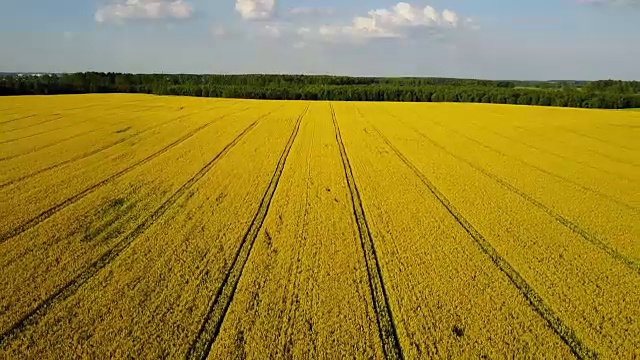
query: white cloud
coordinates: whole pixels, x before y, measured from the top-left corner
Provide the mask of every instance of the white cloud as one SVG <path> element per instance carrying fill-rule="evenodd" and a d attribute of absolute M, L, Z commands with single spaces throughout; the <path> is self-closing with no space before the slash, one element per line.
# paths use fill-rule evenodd
<path fill-rule="evenodd" d="M 186 0 L 113 0 L 111 5 L 99 7 L 94 16 L 96 21 L 100 23 L 118 21 L 149 19 L 187 19 L 192 17 L 194 10 L 192 5 Z"/>
<path fill-rule="evenodd" d="M 318 37 L 323 40 L 332 41 L 354 40 L 360 41 L 377 38 L 403 38 L 408 36 L 409 32 L 413 29 L 449 29 L 456 28 L 460 22 L 459 16 L 453 11 L 446 9 L 440 13 L 430 6 L 420 7 L 404 2 L 399 2 L 393 7 L 386 9 L 378 9 L 369 11 L 366 16 L 356 16 L 349 25 L 337 25 L 333 24 L 320 26 L 316 31 L 306 31 L 301 32 L 302 28 L 297 33 L 304 37 Z"/>
<path fill-rule="evenodd" d="M 442 14 L 442 17 L 445 22 L 454 26 L 458 26 L 457 25 L 459 21 L 458 15 L 454 12 L 447 9 L 445 9 Z"/>
<path fill-rule="evenodd" d="M 335 14 L 335 9 L 331 8 L 325 8 L 303 7 L 295 7 L 288 9 L 288 13 L 295 16 L 326 16 Z"/>
<path fill-rule="evenodd" d="M 273 13 L 275 5 L 275 0 L 236 0 L 235 10 L 240 13 L 241 17 L 248 20 L 267 19 L 271 17 Z"/>

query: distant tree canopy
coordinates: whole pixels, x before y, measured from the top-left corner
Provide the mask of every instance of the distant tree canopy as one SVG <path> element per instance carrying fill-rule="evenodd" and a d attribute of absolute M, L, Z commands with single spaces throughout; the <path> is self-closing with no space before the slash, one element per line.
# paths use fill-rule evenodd
<path fill-rule="evenodd" d="M 631 108 L 640 108 L 640 82 L 607 80 L 591 82 L 577 81 L 551 81 L 543 82 L 474 80 L 470 79 L 428 78 L 390 78 L 290 75 L 202 75 L 180 74 L 134 74 L 86 72 L 88 73 L 33 75 L 0 75 L 0 95 L 26 95 L 100 93 L 142 93 L 164 95 L 257 99 L 303 100 L 386 101 L 422 102 L 466 102 L 612 109 Z"/>

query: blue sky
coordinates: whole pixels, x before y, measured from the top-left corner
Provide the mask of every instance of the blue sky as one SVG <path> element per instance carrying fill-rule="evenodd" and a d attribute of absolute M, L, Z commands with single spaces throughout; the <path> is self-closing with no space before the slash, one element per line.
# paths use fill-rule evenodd
<path fill-rule="evenodd" d="M 345 1 L 321 0 L 22 0 L 3 2 L 0 18 L 0 71 L 44 71 L 67 72 L 88 70 L 134 72 L 241 73 L 296 73 L 380 76 L 432 76 L 501 79 L 640 79 L 640 0 L 549 0 L 527 1 L 499 0 L 418 0 L 414 1 L 360 0 Z"/>

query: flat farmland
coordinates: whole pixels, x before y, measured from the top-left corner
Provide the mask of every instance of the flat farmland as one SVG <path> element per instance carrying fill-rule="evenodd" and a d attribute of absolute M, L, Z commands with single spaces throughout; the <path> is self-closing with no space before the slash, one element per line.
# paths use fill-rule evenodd
<path fill-rule="evenodd" d="M 480 104 L 269 101 L 126 95 L 77 95 L 69 96 L 0 97 L 0 358 L 162 358 L 215 359 L 326 358 L 397 359 L 446 358 L 632 359 L 640 357 L 640 113 Z"/>

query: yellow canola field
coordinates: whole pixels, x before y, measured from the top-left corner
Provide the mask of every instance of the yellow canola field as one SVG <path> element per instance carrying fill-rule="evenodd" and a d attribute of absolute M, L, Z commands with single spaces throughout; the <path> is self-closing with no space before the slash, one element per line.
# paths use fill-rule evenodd
<path fill-rule="evenodd" d="M 0 97 L 0 358 L 338 358 L 380 359 L 449 358 L 640 358 L 640 137 L 640 113 L 632 112 L 463 104 L 359 103 L 182 98 L 139 95 Z"/>
<path fill-rule="evenodd" d="M 369 292 L 366 270 L 356 226 L 352 217 L 352 205 L 332 124 L 329 103 L 312 103 L 293 147 L 276 194 L 252 252 L 252 260 L 246 266 L 225 322 L 209 358 L 303 358 L 307 357 L 350 358 L 356 357 L 369 358 L 382 357 L 382 350 L 375 321 L 375 315 Z"/>
<path fill-rule="evenodd" d="M 640 317 L 640 309 L 634 302 L 640 295 L 640 278 L 636 267 L 629 266 L 588 241 L 564 224 L 551 218 L 548 212 L 542 210 L 512 189 L 507 188 L 497 181 L 443 150 L 427 139 L 429 129 L 417 122 L 415 129 L 399 123 L 391 125 L 385 116 L 375 116 L 365 111 L 364 117 L 372 127 L 379 129 L 415 166 L 423 176 L 430 179 L 461 213 L 518 272 L 533 289 L 561 318 L 567 319 L 563 326 L 574 330 L 587 345 L 607 357 L 616 357 L 635 350 L 636 343 L 633 335 L 640 332 L 639 323 L 629 322 L 632 318 Z M 595 302 L 589 297 L 597 293 L 599 298 Z"/>
<path fill-rule="evenodd" d="M 30 306 L 41 301 L 54 290 L 71 280 L 73 276 L 96 260 L 115 245 L 130 231 L 134 230 L 145 218 L 149 216 L 187 181 L 218 154 L 237 136 L 261 116 L 277 108 L 274 104 L 266 104 L 255 109 L 253 113 L 235 115 L 224 122 L 217 123 L 188 139 L 170 151 L 162 154 L 152 160 L 139 165 L 112 181 L 97 187 L 74 203 L 64 203 L 60 210 L 46 219 L 47 226 L 37 226 L 6 242 L 13 245 L 2 257 L 2 280 L 7 291 L 0 295 L 14 316 L 21 316 Z"/>

